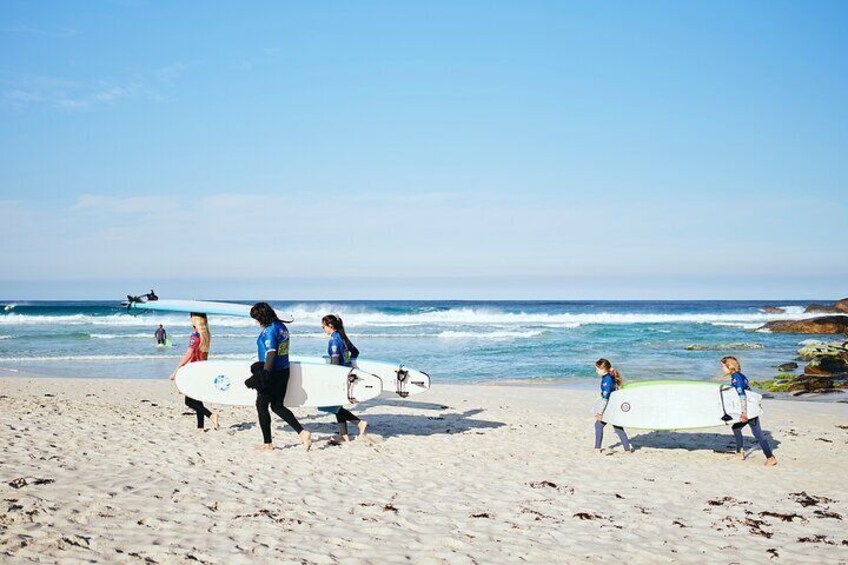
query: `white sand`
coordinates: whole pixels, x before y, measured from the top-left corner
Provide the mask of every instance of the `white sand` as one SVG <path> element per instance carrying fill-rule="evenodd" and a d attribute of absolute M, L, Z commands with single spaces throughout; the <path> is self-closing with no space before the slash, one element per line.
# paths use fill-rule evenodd
<path fill-rule="evenodd" d="M 732 445 L 731 430 L 720 428 L 694 433 L 631 432 L 636 453 L 599 455 L 592 450 L 591 392 L 537 387 L 436 386 L 431 392 L 409 400 L 380 399 L 353 408 L 366 419 L 379 443 L 328 447 L 324 441 L 336 428 L 332 417 L 303 409 L 296 413 L 318 439 L 312 452 L 306 454 L 293 432 L 274 416 L 275 452 L 259 454 L 251 449 L 262 441 L 253 409 L 222 407 L 222 430 L 198 434 L 180 396 L 170 382 L 4 378 L 0 380 L 0 495 L 0 562 L 64 562 L 350 563 L 373 562 L 458 563 L 567 562 L 848 563 L 848 404 L 767 401 L 763 427 L 773 435 L 779 466 L 766 470 L 758 448 L 743 463 L 716 452 Z M 26 477 L 29 484 L 15 488 L 8 483 Z M 608 427 L 606 446 L 618 441 Z"/>

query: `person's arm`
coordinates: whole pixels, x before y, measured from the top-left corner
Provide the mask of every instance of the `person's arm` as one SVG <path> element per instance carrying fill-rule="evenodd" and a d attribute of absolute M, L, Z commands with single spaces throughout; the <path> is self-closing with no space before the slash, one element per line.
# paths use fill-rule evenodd
<path fill-rule="evenodd" d="M 267 350 L 266 357 L 264 366 L 264 370 L 271 372 L 270 371 L 272 370 L 276 356 L 276 350 Z"/>
<path fill-rule="evenodd" d="M 189 362 L 194 356 L 197 346 L 190 343 L 189 347 L 177 366 L 172 373 L 169 378 L 170 380 L 174 380 L 176 376 L 177 371 L 182 367 L 189 363 Z"/>
<path fill-rule="evenodd" d="M 344 365 L 343 354 L 338 342 L 335 338 L 331 339 L 328 348 L 328 353 L 330 357 L 330 364 L 335 365 Z"/>
<path fill-rule="evenodd" d="M 270 372 L 274 366 L 274 362 L 276 358 L 279 345 L 277 333 L 269 328 L 263 337 L 265 343 L 266 353 L 264 363 L 264 370 Z"/>
<path fill-rule="evenodd" d="M 206 320 L 198 316 L 191 319 L 197 329 L 197 331 L 200 335 L 200 350 L 205 353 L 209 353 L 209 347 L 212 342 L 212 336 L 209 332 L 209 325 Z"/>
<path fill-rule="evenodd" d="M 611 379 L 603 378 L 601 385 L 601 397 L 602 401 L 600 404 L 600 409 L 596 415 L 596 420 L 600 421 L 605 410 L 608 405 L 610 396 L 613 388 Z"/>
<path fill-rule="evenodd" d="M 741 413 L 740 422 L 747 422 L 747 399 L 744 384 L 738 374 L 734 374 L 731 378 L 731 383 L 740 398 L 741 408 Z"/>

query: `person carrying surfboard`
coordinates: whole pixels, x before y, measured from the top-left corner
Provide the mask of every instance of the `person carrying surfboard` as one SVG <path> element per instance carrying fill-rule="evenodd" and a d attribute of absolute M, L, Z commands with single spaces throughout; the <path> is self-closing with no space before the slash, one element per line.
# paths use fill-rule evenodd
<path fill-rule="evenodd" d="M 745 454 L 743 446 L 742 428 L 748 425 L 766 457 L 765 467 L 777 465 L 777 461 L 765 436 L 760 425 L 759 416 L 748 420 L 747 413 L 747 404 L 746 391 L 750 389 L 747 377 L 741 371 L 741 366 L 737 358 L 732 356 L 726 356 L 721 359 L 721 363 L 724 374 L 730 376 L 731 384 L 741 399 L 742 410 L 740 421 L 731 426 L 734 436 L 737 457 L 741 460 L 745 460 Z"/>
<path fill-rule="evenodd" d="M 595 364 L 595 371 L 601 378 L 600 388 L 601 392 L 601 399 L 596 409 L 595 420 L 595 443 L 594 447 L 598 452 L 602 452 L 603 431 L 606 424 L 602 419 L 605 410 L 608 404 L 611 393 L 623 385 L 623 380 L 620 374 L 611 364 L 607 359 L 601 358 Z M 621 442 L 625 452 L 629 453 L 633 451 L 624 428 L 614 425 L 613 427 Z"/>
<path fill-rule="evenodd" d="M 344 329 L 343 323 L 340 317 L 331 314 L 322 317 L 322 327 L 326 334 L 330 335 L 328 346 L 329 363 L 335 365 L 352 366 L 360 351 L 351 342 Z M 335 414 L 339 428 L 339 435 L 330 439 L 329 444 L 338 445 L 344 442 L 349 442 L 350 438 L 348 433 L 347 422 L 356 422 L 360 433 L 359 437 L 364 439 L 367 422 L 358 418 L 342 406 L 334 406 L 330 407 L 318 407 L 319 411 Z"/>
<path fill-rule="evenodd" d="M 264 450 L 273 450 L 271 431 L 271 419 L 269 408 L 293 428 L 299 436 L 308 452 L 312 444 L 311 434 L 303 428 L 294 415 L 284 404 L 290 373 L 289 357 L 290 335 L 287 328 L 270 305 L 264 302 L 258 302 L 250 309 L 250 316 L 263 328 L 257 340 L 259 363 L 263 364 L 254 375 L 245 381 L 245 385 L 257 391 L 256 405 L 260 427 L 264 441 L 257 449 Z"/>
<path fill-rule="evenodd" d="M 200 313 L 191 313 L 192 332 L 189 339 L 188 349 L 169 378 L 174 380 L 179 369 L 189 363 L 207 360 L 211 338 L 206 314 Z M 197 419 L 197 432 L 204 432 L 204 418 L 208 416 L 215 430 L 219 429 L 218 412 L 212 413 L 201 401 L 185 396 L 185 405 L 195 411 Z"/>

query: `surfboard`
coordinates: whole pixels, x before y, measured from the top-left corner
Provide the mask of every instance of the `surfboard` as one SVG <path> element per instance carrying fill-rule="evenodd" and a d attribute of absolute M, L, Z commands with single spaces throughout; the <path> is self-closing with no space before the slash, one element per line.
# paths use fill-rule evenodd
<path fill-rule="evenodd" d="M 430 389 L 431 381 L 430 376 L 424 372 L 409 368 L 400 363 L 393 363 L 356 359 L 353 364 L 358 369 L 375 375 L 381 378 L 385 393 L 389 394 L 393 393 L 403 398 L 425 392 Z M 291 360 L 303 363 L 318 364 L 328 364 L 328 357 L 314 357 L 292 356 Z"/>
<path fill-rule="evenodd" d="M 311 406 L 316 407 L 354 404 L 380 396 L 382 390 L 382 382 L 379 377 L 351 367 L 308 364 L 293 362 L 284 404 L 289 407 Z M 251 361 L 230 360 L 191 362 L 178 370 L 175 381 L 178 389 L 187 396 L 205 402 L 245 406 L 255 405 L 257 392 L 245 386 L 243 382 L 251 376 Z"/>
<path fill-rule="evenodd" d="M 719 426 L 739 421 L 741 413 L 741 402 L 736 390 L 727 385 L 700 381 L 649 381 L 629 384 L 611 394 L 609 403 L 602 417 L 602 421 L 618 426 L 643 429 L 664 430 L 693 429 Z M 747 412 L 749 420 L 762 415 L 761 394 L 747 390 Z M 593 408 L 594 415 L 600 407 L 597 401 Z M 723 420 L 726 414 L 731 418 Z"/>
<path fill-rule="evenodd" d="M 145 311 L 163 311 L 167 312 L 200 313 L 229 316 L 250 317 L 250 311 L 253 305 L 197 300 L 157 299 L 159 300 L 124 301 L 120 304 L 132 312 Z M 279 318 L 286 323 L 292 322 L 294 318 L 291 314 L 275 310 Z"/>

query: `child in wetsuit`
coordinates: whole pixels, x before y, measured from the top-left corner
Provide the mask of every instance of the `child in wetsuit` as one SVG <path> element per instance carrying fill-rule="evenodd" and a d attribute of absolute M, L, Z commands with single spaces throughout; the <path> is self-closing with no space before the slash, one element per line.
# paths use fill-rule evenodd
<path fill-rule="evenodd" d="M 603 414 L 608 403 L 611 393 L 622 386 L 623 380 L 619 372 L 613 368 L 608 360 L 602 358 L 597 361 L 595 365 L 596 372 L 601 378 L 600 386 L 602 403 L 595 416 L 595 448 L 598 452 L 602 451 L 601 447 L 603 438 L 603 430 L 606 424 L 602 419 Z M 618 436 L 626 453 L 632 452 L 628 437 L 624 429 L 618 426 L 613 426 L 614 430 Z"/>
<path fill-rule="evenodd" d="M 746 391 L 750 389 L 747 377 L 741 371 L 741 366 L 737 358 L 728 355 L 720 360 L 725 375 L 730 375 L 732 385 L 739 396 L 742 404 L 742 412 L 740 421 L 732 425 L 736 449 L 736 453 L 740 460 L 745 460 L 743 445 L 742 427 L 749 426 L 754 436 L 758 442 L 766 458 L 765 466 L 776 466 L 777 461 L 773 454 L 770 446 L 761 428 L 758 416 L 749 420 L 747 416 L 747 404 Z"/>
<path fill-rule="evenodd" d="M 327 315 L 322 318 L 322 328 L 330 337 L 328 344 L 328 354 L 330 358 L 330 363 L 335 365 L 352 366 L 359 353 L 358 349 L 352 344 L 345 331 L 341 318 L 334 315 Z M 360 433 L 360 438 L 365 436 L 367 422 L 358 418 L 346 409 L 340 406 L 320 407 L 319 411 L 335 414 L 339 427 L 339 435 L 331 439 L 330 443 L 335 445 L 350 441 L 346 422 L 356 422 Z"/>

